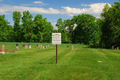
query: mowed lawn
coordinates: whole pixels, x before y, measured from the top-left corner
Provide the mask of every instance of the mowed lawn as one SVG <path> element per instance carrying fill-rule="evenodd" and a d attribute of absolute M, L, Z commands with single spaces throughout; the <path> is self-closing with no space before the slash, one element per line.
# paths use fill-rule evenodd
<path fill-rule="evenodd" d="M 30 43 L 32 47 L 33 48 L 29 49 L 30 48 L 24 49 L 22 45 L 26 43 L 17 43 L 19 44 L 19 48 L 18 52 L 14 53 L 12 53 L 13 49 L 16 47 L 16 43 L 0 43 L 0 48 L 2 44 L 6 45 L 6 50 L 7 48 L 9 49 L 9 53 L 3 54 L 0 55 L 0 80 L 120 80 L 120 51 L 118 50 L 106 49 L 100 50 L 102 49 L 89 48 L 85 48 L 87 47 L 85 45 L 75 44 L 72 45 L 79 47 L 71 51 L 71 45 L 73 44 L 64 44 L 58 45 L 58 62 L 56 65 L 56 47 L 50 43 Z M 37 44 L 41 44 L 45 46 L 49 44 L 51 48 L 42 49 L 37 47 Z"/>

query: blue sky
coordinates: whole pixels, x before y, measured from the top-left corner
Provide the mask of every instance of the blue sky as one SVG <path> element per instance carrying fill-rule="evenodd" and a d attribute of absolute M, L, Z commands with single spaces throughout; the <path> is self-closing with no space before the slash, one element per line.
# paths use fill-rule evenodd
<path fill-rule="evenodd" d="M 0 15 L 5 15 L 7 20 L 9 21 L 12 26 L 14 22 L 13 23 L 12 12 L 15 11 L 20 11 L 22 13 L 24 11 L 28 11 L 26 10 L 30 11 L 30 12 L 33 16 L 33 17 L 37 14 L 42 14 L 44 18 L 47 18 L 47 21 L 51 22 L 53 25 L 54 26 L 59 18 L 62 18 L 63 20 L 70 19 L 74 16 L 72 15 L 77 15 L 79 14 L 86 13 L 94 15 L 96 17 L 100 17 L 100 12 L 101 14 L 103 7 L 104 9 L 104 6 L 107 2 L 110 5 L 114 4 L 114 2 L 118 2 L 120 0 L 0 0 Z"/>

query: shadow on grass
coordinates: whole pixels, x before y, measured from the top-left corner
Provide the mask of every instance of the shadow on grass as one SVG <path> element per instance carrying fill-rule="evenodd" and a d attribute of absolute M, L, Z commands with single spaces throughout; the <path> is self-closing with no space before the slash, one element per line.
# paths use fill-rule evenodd
<path fill-rule="evenodd" d="M 90 49 L 88 48 L 95 49 L 104 49 L 115 50 L 111 48 L 112 47 L 108 48 L 99 46 L 86 46 L 82 48 L 86 48 Z"/>
<path fill-rule="evenodd" d="M 55 64 L 57 63 L 51 62 L 39 62 L 39 64 Z"/>

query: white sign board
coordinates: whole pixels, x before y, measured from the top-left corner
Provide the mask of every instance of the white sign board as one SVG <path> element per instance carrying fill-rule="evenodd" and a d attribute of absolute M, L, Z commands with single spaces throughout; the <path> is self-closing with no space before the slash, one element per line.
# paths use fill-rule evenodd
<path fill-rule="evenodd" d="M 52 33 L 52 44 L 61 44 L 61 33 Z"/>

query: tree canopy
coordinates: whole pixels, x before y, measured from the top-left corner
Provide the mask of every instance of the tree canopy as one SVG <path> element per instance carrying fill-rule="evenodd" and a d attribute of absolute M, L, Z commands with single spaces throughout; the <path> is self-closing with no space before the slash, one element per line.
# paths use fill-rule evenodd
<path fill-rule="evenodd" d="M 120 10 L 120 2 L 115 2 L 114 4 L 110 6 L 107 4 L 105 5 L 100 18 L 96 18 L 96 17 L 90 14 L 80 14 L 76 16 L 73 16 L 73 18 L 64 20 L 61 18 L 58 19 L 56 25 L 58 29 L 56 31 L 54 28 L 51 23 L 47 21 L 47 18 L 43 18 L 42 14 L 37 14 L 34 18 L 30 12 L 28 11 L 23 11 L 23 13 L 16 11 L 13 12 L 13 19 L 14 23 L 13 27 L 5 18 L 5 15 L 0 15 L 0 40 L 1 42 L 6 41 L 22 42 L 20 41 L 29 42 L 51 42 L 52 38 L 51 34 L 57 32 L 62 34 L 62 43 L 77 43 L 90 45 L 94 45 L 95 47 L 99 46 L 100 47 L 111 48 L 109 47 L 114 46 L 119 47 L 120 45 L 120 14 L 119 16 Z M 24 15 L 21 15 L 22 14 Z"/>

